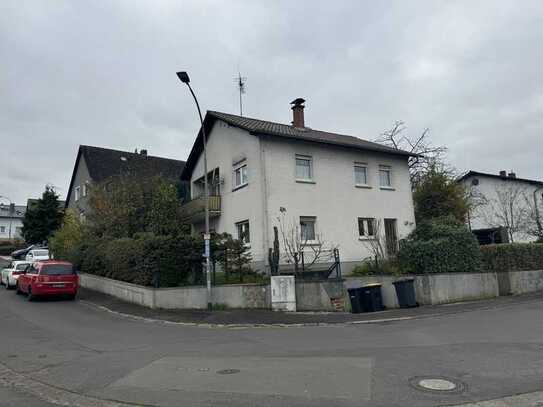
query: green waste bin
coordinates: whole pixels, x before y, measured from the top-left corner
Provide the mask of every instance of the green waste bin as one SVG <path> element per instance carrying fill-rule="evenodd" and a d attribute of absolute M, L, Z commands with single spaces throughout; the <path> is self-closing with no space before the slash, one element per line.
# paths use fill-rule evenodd
<path fill-rule="evenodd" d="M 414 279 L 404 279 L 397 281 L 393 282 L 397 296 L 400 308 L 409 308 L 418 306 L 416 299 L 414 285 Z"/>

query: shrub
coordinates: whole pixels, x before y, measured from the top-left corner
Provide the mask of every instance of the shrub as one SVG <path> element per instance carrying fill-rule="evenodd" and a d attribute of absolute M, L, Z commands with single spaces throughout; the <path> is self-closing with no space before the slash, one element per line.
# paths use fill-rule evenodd
<path fill-rule="evenodd" d="M 399 275 L 401 274 L 398 263 L 396 259 L 383 259 L 377 262 L 373 261 L 364 261 L 360 264 L 355 266 L 352 271 L 351 275 L 363 277 L 363 276 L 380 275 Z"/>
<path fill-rule="evenodd" d="M 78 253 L 82 235 L 81 225 L 76 215 L 72 210 L 68 210 L 64 215 L 62 226 L 49 238 L 49 247 L 55 259 L 72 261 L 74 263 L 79 263 L 78 257 Z"/>
<path fill-rule="evenodd" d="M 481 246 L 480 249 L 482 256 L 482 268 L 488 271 L 496 271 L 539 270 L 543 269 L 543 244 L 539 243 L 513 243 L 509 244 L 497 244 Z"/>
<path fill-rule="evenodd" d="M 480 270 L 481 262 L 481 256 L 478 243 L 476 239 L 466 226 L 448 218 L 421 223 L 413 233 L 406 239 L 400 242 L 400 249 L 398 257 L 402 272 L 413 273 L 475 272 Z"/>

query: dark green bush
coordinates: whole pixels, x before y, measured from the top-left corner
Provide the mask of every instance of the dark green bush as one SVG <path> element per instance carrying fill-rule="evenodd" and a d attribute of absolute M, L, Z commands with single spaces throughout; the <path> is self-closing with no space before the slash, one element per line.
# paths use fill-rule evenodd
<path fill-rule="evenodd" d="M 543 269 L 543 244 L 539 243 L 513 243 L 509 244 L 498 244 L 481 246 L 480 249 L 482 257 L 482 266 L 484 270 L 501 272 L 499 271 L 534 270 L 539 270 Z"/>
<path fill-rule="evenodd" d="M 411 235 L 400 243 L 398 258 L 402 272 L 407 273 L 435 273 L 458 272 L 475 272 L 481 269 L 481 255 L 477 241 L 467 227 L 450 219 L 441 219 L 428 222 L 421 223 Z"/>

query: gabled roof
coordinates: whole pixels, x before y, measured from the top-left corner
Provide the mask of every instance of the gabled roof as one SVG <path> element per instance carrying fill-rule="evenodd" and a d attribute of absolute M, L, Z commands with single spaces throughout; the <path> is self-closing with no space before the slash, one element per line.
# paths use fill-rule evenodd
<path fill-rule="evenodd" d="M 362 150 L 386 153 L 408 157 L 418 155 L 406 151 L 397 149 L 351 136 L 335 133 L 311 129 L 307 127 L 303 128 L 298 128 L 291 125 L 244 117 L 216 111 L 207 111 L 204 121 L 204 127 L 207 135 L 209 135 L 213 124 L 217 119 L 221 120 L 231 125 L 247 131 L 255 135 L 265 135 L 274 136 L 297 140 L 312 142 Z M 197 138 L 189 155 L 182 177 L 184 179 L 189 179 L 191 173 L 202 150 L 202 137 L 200 128 Z"/>
<path fill-rule="evenodd" d="M 539 186 L 543 186 L 543 181 L 540 181 L 522 178 L 514 177 L 502 176 L 498 174 L 480 172 L 471 170 L 466 173 L 458 178 L 456 182 L 460 182 L 470 177 L 488 177 L 505 181 L 516 181 L 523 182 Z"/>
<path fill-rule="evenodd" d="M 14 210 L 12 213 L 11 210 L 10 205 L 0 204 L 0 218 L 24 218 L 26 211 L 27 207 L 22 205 L 16 205 L 14 206 Z"/>
<path fill-rule="evenodd" d="M 146 155 L 139 153 L 128 152 L 92 146 L 82 145 L 79 148 L 70 183 L 66 204 L 68 204 L 75 176 L 81 157 L 84 157 L 90 176 L 93 182 L 101 182 L 113 176 L 125 173 L 129 173 L 139 177 L 161 176 L 171 181 L 179 181 L 185 165 L 184 161 Z"/>

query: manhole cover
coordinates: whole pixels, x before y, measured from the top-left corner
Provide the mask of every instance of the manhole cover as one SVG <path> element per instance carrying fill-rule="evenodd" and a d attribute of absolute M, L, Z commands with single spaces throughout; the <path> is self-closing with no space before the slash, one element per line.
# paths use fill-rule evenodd
<path fill-rule="evenodd" d="M 460 393 L 464 391 L 467 386 L 459 380 L 446 377 L 422 377 L 414 377 L 409 380 L 410 385 L 416 389 L 429 392 L 440 393 Z"/>
<path fill-rule="evenodd" d="M 225 369 L 217 371 L 218 374 L 228 375 L 229 374 L 235 374 L 240 372 L 240 370 L 238 369 Z"/>

